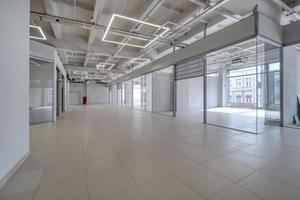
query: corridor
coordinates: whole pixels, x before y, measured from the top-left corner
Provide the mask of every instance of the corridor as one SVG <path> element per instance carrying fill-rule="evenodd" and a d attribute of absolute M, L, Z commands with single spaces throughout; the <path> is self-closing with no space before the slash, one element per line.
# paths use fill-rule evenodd
<path fill-rule="evenodd" d="M 97 200 L 196 200 L 206 199 L 219 200 L 238 200 L 281 199 L 296 200 L 300 199 L 300 150 L 298 145 L 300 141 L 299 131 L 292 129 L 282 129 L 274 127 L 267 132 L 258 136 L 202 124 L 196 121 L 183 120 L 183 116 L 178 119 L 126 108 L 108 105 L 91 105 L 87 106 L 72 106 L 56 123 L 30 127 L 31 154 L 14 176 L 0 192 L 0 200 L 30 200 Z"/>

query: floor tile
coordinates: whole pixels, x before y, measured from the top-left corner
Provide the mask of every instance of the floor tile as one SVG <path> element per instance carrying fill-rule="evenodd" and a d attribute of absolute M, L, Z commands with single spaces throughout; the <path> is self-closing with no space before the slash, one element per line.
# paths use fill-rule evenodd
<path fill-rule="evenodd" d="M 107 198 L 101 199 L 102 200 L 145 200 L 145 198 L 141 192 L 140 192 L 138 188 L 137 190 L 136 188 L 134 189 L 130 189 L 123 192 L 121 192 L 117 194 Z"/>
<path fill-rule="evenodd" d="M 170 174 L 167 169 L 162 166 L 157 160 L 153 159 L 149 159 L 143 162 L 143 163 L 131 165 L 127 165 L 126 168 L 131 177 L 134 179 L 137 184 L 142 184 L 166 175 Z"/>
<path fill-rule="evenodd" d="M 225 156 L 225 158 L 231 159 L 232 160 L 243 165 L 252 169 L 257 170 L 263 167 L 269 163 L 270 161 L 250 154 L 242 151 L 237 151 L 239 152 L 232 153 Z"/>
<path fill-rule="evenodd" d="M 233 184 L 233 183 L 229 181 L 221 176 L 206 168 L 200 165 L 198 165 L 198 166 L 178 172 L 176 175 L 177 176 L 190 187 L 192 188 L 199 193 L 201 197 L 206 198 L 207 198 L 220 191 Z"/>
<path fill-rule="evenodd" d="M 182 155 L 181 153 L 175 152 L 174 153 L 170 153 L 163 156 L 161 156 L 157 158 L 161 163 L 162 165 L 172 172 L 176 172 L 193 166 L 197 164 L 197 163 L 186 156 Z"/>
<path fill-rule="evenodd" d="M 182 153 L 188 157 L 198 162 L 204 162 L 213 159 L 217 157 L 217 155 L 213 153 L 203 149 L 204 148 L 197 147 L 194 147 L 190 148 L 184 149 L 180 151 Z"/>
<path fill-rule="evenodd" d="M 264 200 L 243 188 L 238 185 L 232 185 L 224 190 L 219 192 L 208 199 L 211 200 Z"/>
<path fill-rule="evenodd" d="M 115 154 L 111 152 L 112 153 L 105 153 L 99 156 L 91 158 L 86 158 L 85 162 L 86 164 L 86 168 L 87 174 L 89 174 L 99 172 L 113 168 L 115 168 L 122 165 L 121 161 L 119 159 Z"/>
<path fill-rule="evenodd" d="M 85 178 L 81 178 L 79 179 L 74 179 L 58 183 L 59 184 L 52 185 L 48 187 L 38 189 L 35 194 L 33 200 L 84 200 L 88 200 L 87 189 Z"/>
<path fill-rule="evenodd" d="M 288 184 L 290 184 L 296 187 L 300 188 L 300 162 L 294 163 L 289 162 L 282 160 L 277 160 L 273 162 L 272 162 L 264 167 L 259 171 L 261 172 L 272 177 L 277 179 Z"/>
<path fill-rule="evenodd" d="M 256 173 L 252 175 L 251 175 L 245 179 L 240 182 L 240 185 L 250 191 L 262 197 L 267 200 L 298 200 L 300 199 L 300 190 L 296 188 L 284 183 L 277 180 L 261 173 Z"/>
<path fill-rule="evenodd" d="M 64 165 L 66 166 L 51 166 L 46 168 L 44 176 L 43 176 L 39 185 L 39 187 L 44 187 L 64 181 L 70 179 L 74 179 L 78 178 L 83 177 L 85 176 L 85 172 L 83 163 L 79 162 L 80 163 L 75 163 Z"/>
<path fill-rule="evenodd" d="M 31 191 L 28 191 L 20 193 L 4 198 L 0 198 L 0 200 L 32 200 L 34 194 L 34 190 L 29 190 Z"/>
<path fill-rule="evenodd" d="M 87 176 L 89 196 L 90 200 L 94 200 L 110 196 L 128 189 L 135 187 L 135 185 L 133 181 L 129 176 L 124 168 L 119 167 L 117 168 L 116 168 L 97 173 L 92 174 Z"/>
<path fill-rule="evenodd" d="M 152 156 L 148 153 L 145 151 L 141 149 L 138 150 L 134 151 L 131 151 L 133 150 L 127 151 L 117 152 L 117 155 L 122 162 L 123 163 L 126 165 L 138 164 L 143 162 L 148 159 L 152 158 Z"/>
<path fill-rule="evenodd" d="M 236 182 L 244 178 L 253 173 L 254 173 L 254 170 L 251 169 L 237 163 L 228 159 L 222 158 L 216 158 L 216 159 L 205 162 L 203 165 L 223 176 L 229 179 L 234 182 Z"/>
<path fill-rule="evenodd" d="M 173 175 L 165 177 L 164 177 L 151 182 L 143 185 L 140 187 L 142 192 L 146 196 L 147 200 L 202 200 L 202 198 L 178 179 L 178 178 Z"/>
<path fill-rule="evenodd" d="M 20 172 L 15 174 L 0 191 L 0 198 L 9 197 L 7 196 L 12 196 L 12 195 L 36 189 L 43 175 L 45 170 L 43 169 L 38 169 L 40 170 L 35 170 L 24 172 Z"/>

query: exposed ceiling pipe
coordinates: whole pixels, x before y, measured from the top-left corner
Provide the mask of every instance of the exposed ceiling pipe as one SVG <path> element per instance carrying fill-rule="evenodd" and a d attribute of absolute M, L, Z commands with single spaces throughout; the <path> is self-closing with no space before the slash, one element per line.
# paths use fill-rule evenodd
<path fill-rule="evenodd" d="M 208 14 L 212 12 L 223 5 L 229 1 L 230 0 L 222 0 L 217 3 L 218 4 L 213 5 L 209 4 L 209 6 L 203 10 L 199 11 L 201 12 L 195 16 L 195 17 L 183 24 L 181 24 L 185 26 L 187 25 L 195 21 L 195 20 L 199 20 L 198 19 L 203 17 Z"/>
<path fill-rule="evenodd" d="M 198 21 L 208 23 L 201 19 L 201 18 L 208 14 L 209 13 L 213 11 L 217 11 L 215 10 L 220 7 L 230 0 L 222 0 L 217 3 L 218 4 L 212 5 L 209 2 L 205 3 L 203 1 L 199 0 L 189 0 L 192 2 L 200 6 L 200 8 L 201 8 L 195 16 L 190 18 L 189 19 L 184 21 L 179 24 L 185 26 L 186 26 L 192 23 L 193 22 Z M 151 49 L 147 49 L 138 57 L 140 57 L 152 50 Z M 206 8 L 202 9 L 203 6 L 206 6 Z M 174 45 L 176 46 L 176 42 Z"/>
<path fill-rule="evenodd" d="M 297 7 L 298 10 L 299 8 L 299 6 L 298 6 L 295 8 L 292 8 L 290 7 L 281 0 L 273 0 L 273 2 L 274 2 L 283 9 L 283 10 L 287 12 L 287 16 L 286 14 L 287 18 L 289 16 L 293 18 L 293 21 L 298 20 L 300 20 L 300 15 L 296 10 Z"/>
<path fill-rule="evenodd" d="M 75 24 L 83 28 L 87 28 L 89 29 L 92 27 L 94 27 L 101 30 L 104 30 L 108 27 L 103 25 L 102 25 L 84 21 L 80 20 L 77 20 L 69 18 L 58 16 L 53 15 L 49 14 L 30 11 L 30 13 L 31 17 L 36 18 L 42 21 L 43 20 L 49 21 L 52 22 L 64 24 L 70 24 L 74 25 Z M 142 39 L 146 39 L 148 40 L 153 38 L 152 36 L 138 33 L 122 30 L 114 28 L 111 28 L 111 31 L 116 34 L 120 34 L 126 36 L 132 36 L 137 37 Z M 157 41 L 168 44 L 170 44 L 170 40 L 166 38 L 159 38 Z M 183 47 L 186 45 L 184 44 L 175 44 L 179 47 Z"/>

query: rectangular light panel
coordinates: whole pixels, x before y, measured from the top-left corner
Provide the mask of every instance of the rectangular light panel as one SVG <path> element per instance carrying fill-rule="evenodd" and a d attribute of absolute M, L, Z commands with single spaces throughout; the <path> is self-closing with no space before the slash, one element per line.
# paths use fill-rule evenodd
<path fill-rule="evenodd" d="M 116 14 L 113 14 L 111 19 L 110 20 L 107 28 L 106 29 L 104 34 L 102 38 L 102 41 L 107 42 L 123 45 L 140 48 L 145 48 L 147 47 L 165 34 L 169 31 L 169 28 L 162 26 L 150 23 L 132 18 Z M 160 34 L 152 39 L 145 45 L 144 46 L 132 44 L 125 42 L 120 42 L 106 39 L 107 36 L 111 27 L 113 22 L 116 18 L 120 18 L 146 25 L 154 27 L 158 29 L 163 29 L 164 31 Z M 135 36 L 131 36 L 129 37 L 133 37 Z"/>
<path fill-rule="evenodd" d="M 47 39 L 42 29 L 41 28 L 41 27 L 33 25 L 29 25 L 30 28 L 37 29 L 40 33 L 42 36 L 42 37 L 31 36 L 30 34 L 30 39 L 44 40 L 48 40 Z"/>
<path fill-rule="evenodd" d="M 100 63 L 96 65 L 97 70 L 98 69 L 102 69 L 106 66 L 109 66 L 109 70 L 111 70 L 114 66 L 116 64 L 112 63 Z"/>

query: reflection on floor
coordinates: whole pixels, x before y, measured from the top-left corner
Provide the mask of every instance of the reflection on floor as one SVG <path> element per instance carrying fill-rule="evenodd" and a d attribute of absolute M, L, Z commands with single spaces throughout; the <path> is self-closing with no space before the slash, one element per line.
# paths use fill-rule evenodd
<path fill-rule="evenodd" d="M 279 119 L 280 117 L 280 112 L 260 110 L 242 108 L 220 107 L 216 108 L 209 108 L 208 110 L 207 119 L 208 123 L 240 130 L 256 133 L 256 131 L 260 133 L 264 130 L 271 127 L 266 123 L 266 118 Z M 184 111 L 177 111 L 177 117 L 184 120 L 184 119 L 201 122 L 203 121 L 203 110 L 197 109 L 192 110 Z"/>
<path fill-rule="evenodd" d="M 199 200 L 203 199 L 218 200 L 261 200 L 265 199 L 280 200 L 300 200 L 300 135 L 299 130 L 272 127 L 259 136 L 203 124 L 195 120 L 168 117 L 123 107 L 100 105 L 71 107 L 55 124 L 31 127 L 31 155 L 4 188 L 0 190 L 0 200 L 30 199 L 39 200 L 164 200 Z"/>

